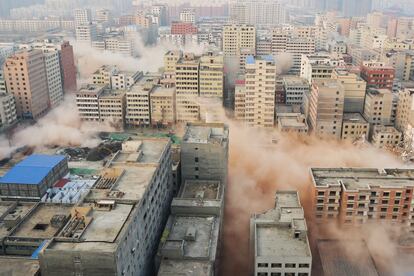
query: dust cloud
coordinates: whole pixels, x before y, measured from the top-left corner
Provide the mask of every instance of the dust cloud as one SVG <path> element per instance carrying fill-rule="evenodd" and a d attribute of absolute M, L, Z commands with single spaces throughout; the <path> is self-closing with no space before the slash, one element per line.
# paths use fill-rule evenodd
<path fill-rule="evenodd" d="M 260 213 L 274 207 L 275 201 L 275 191 L 280 190 L 295 189 L 299 191 L 304 209 L 309 211 L 311 203 L 310 188 L 311 183 L 309 168 L 314 167 L 400 167 L 404 165 L 397 157 L 368 145 L 356 146 L 346 142 L 331 140 L 322 140 L 313 136 L 300 136 L 292 134 L 281 134 L 276 131 L 269 132 L 248 128 L 238 123 L 227 121 L 230 127 L 230 138 L 229 179 L 226 201 L 222 259 L 221 260 L 221 275 L 249 275 L 249 221 L 251 214 Z"/>
<path fill-rule="evenodd" d="M 70 146 L 93 147 L 97 146 L 101 142 L 97 135 L 100 131 L 116 131 L 109 123 L 91 123 L 81 121 L 77 109 L 73 96 L 66 96 L 64 102 L 37 121 L 34 125 L 22 127 L 17 129 L 7 137 L 0 137 L 0 159 L 6 158 L 15 150 L 21 147 L 26 146 L 32 147 L 39 150 L 45 147 L 60 146 Z"/>

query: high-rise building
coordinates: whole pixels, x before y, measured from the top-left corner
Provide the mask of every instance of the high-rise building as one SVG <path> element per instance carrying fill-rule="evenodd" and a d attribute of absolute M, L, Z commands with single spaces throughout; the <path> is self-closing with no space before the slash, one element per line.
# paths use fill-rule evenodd
<path fill-rule="evenodd" d="M 16 102 L 14 96 L 10 94 L 2 93 L 0 93 L 0 130 L 1 130 L 10 126 L 17 122 Z"/>
<path fill-rule="evenodd" d="M 80 25 L 89 25 L 92 21 L 91 9 L 76 9 L 74 12 L 75 25 L 77 26 Z"/>
<path fill-rule="evenodd" d="M 319 53 L 311 55 L 302 55 L 300 74 L 301 77 L 307 79 L 310 84 L 316 80 L 327 79 L 331 79 L 333 72 L 336 67 L 341 67 L 345 65 L 343 59 L 339 57 L 323 53 Z"/>
<path fill-rule="evenodd" d="M 284 7 L 280 1 L 264 0 L 240 0 L 230 6 L 230 11 L 231 19 L 240 24 L 249 24 L 257 26 L 261 26 L 265 27 L 274 26 L 285 23 L 286 19 L 286 11 Z"/>
<path fill-rule="evenodd" d="M 278 191 L 276 194 L 276 200 L 275 207 L 262 214 L 257 214 L 251 217 L 250 222 L 250 233 L 252 248 L 251 254 L 253 257 L 254 275 L 311 275 L 312 257 L 307 232 L 307 225 L 304 215 L 304 211 L 301 205 L 299 196 L 296 191 Z"/>
<path fill-rule="evenodd" d="M 195 11 L 192 9 L 185 9 L 181 11 L 179 17 L 180 17 L 180 21 L 182 22 L 194 24 L 196 23 L 196 18 Z"/>
<path fill-rule="evenodd" d="M 338 80 L 343 86 L 345 91 L 344 106 L 344 112 L 359 113 L 363 114 L 366 89 L 366 82 L 362 78 L 357 75 L 346 70 L 340 69 L 335 69 L 333 72 L 332 78 Z"/>
<path fill-rule="evenodd" d="M 97 29 L 95 24 L 89 23 L 90 24 L 85 24 L 77 25 L 76 28 L 76 40 L 81 43 L 85 43 L 91 45 L 92 43 L 92 41 L 96 40 L 97 34 Z"/>
<path fill-rule="evenodd" d="M 60 58 L 62 78 L 63 84 L 64 92 L 71 92 L 76 91 L 77 87 L 77 70 L 76 68 L 73 47 L 69 42 L 65 41 L 59 46 L 60 50 Z"/>
<path fill-rule="evenodd" d="M 381 220 L 396 223 L 406 227 L 410 230 L 414 227 L 414 223 L 412 214 L 413 210 L 413 205 L 412 201 L 413 193 L 413 186 L 410 175 L 414 171 L 410 169 L 378 169 L 356 168 L 311 168 L 313 199 L 313 208 L 316 218 L 316 223 L 323 223 L 332 220 L 337 221 L 343 225 L 357 225 Z"/>
<path fill-rule="evenodd" d="M 226 25 L 223 30 L 223 53 L 225 58 L 236 58 L 239 65 L 239 69 L 243 70 L 244 66 L 245 58 L 249 55 L 256 55 L 256 28 L 251 25 Z"/>
<path fill-rule="evenodd" d="M 176 120 L 176 110 L 175 106 L 176 102 L 175 95 L 175 88 L 169 88 L 158 85 L 151 91 L 150 98 L 151 124 L 155 126 L 161 125 L 168 126 L 175 124 Z"/>
<path fill-rule="evenodd" d="M 200 57 L 199 92 L 200 97 L 216 98 L 221 100 L 223 100 L 224 80 L 224 60 L 222 55 L 218 55 L 211 52 L 207 53 L 207 54 Z"/>
<path fill-rule="evenodd" d="M 382 125 L 390 125 L 392 122 L 393 100 L 393 96 L 392 92 L 387 89 L 369 89 L 366 94 L 363 117 L 369 122 L 371 126 Z"/>
<path fill-rule="evenodd" d="M 319 80 L 313 82 L 310 95 L 309 108 L 309 117 L 310 127 L 312 132 L 319 136 L 341 138 L 345 92 L 343 85 L 339 82 L 335 80 L 326 80 Z"/>
<path fill-rule="evenodd" d="M 37 119 L 46 113 L 49 109 L 50 103 L 48 92 L 48 83 L 43 52 L 40 50 L 24 50 L 7 58 L 3 68 L 5 78 L 8 92 L 9 93 L 14 95 L 16 100 L 16 108 L 18 117 L 23 118 L 32 118 Z"/>
<path fill-rule="evenodd" d="M 395 69 L 392 67 L 380 62 L 364 62 L 361 67 L 361 76 L 367 83 L 368 88 L 388 89 L 391 90 L 393 86 L 395 75 Z"/>
<path fill-rule="evenodd" d="M 256 57 L 248 56 L 246 60 L 245 87 L 246 94 L 245 95 L 245 123 L 250 126 L 261 127 L 273 127 L 275 123 L 275 101 L 276 79 L 276 65 L 272 56 Z"/>
<path fill-rule="evenodd" d="M 342 3 L 342 12 L 344 16 L 349 17 L 365 16 L 372 11 L 372 0 L 343 0 Z"/>
<path fill-rule="evenodd" d="M 184 54 L 184 56 L 179 59 L 176 65 L 175 75 L 176 81 L 176 107 L 177 115 L 176 117 L 178 122 L 195 122 L 200 120 L 200 107 L 198 101 L 199 92 L 200 64 L 199 57 L 197 57 L 193 54 Z"/>
<path fill-rule="evenodd" d="M 183 181 L 190 180 L 209 180 L 220 181 L 225 186 L 227 185 L 229 138 L 229 129 L 227 125 L 220 123 L 213 124 L 205 123 L 188 123 L 181 145 L 181 176 Z"/>

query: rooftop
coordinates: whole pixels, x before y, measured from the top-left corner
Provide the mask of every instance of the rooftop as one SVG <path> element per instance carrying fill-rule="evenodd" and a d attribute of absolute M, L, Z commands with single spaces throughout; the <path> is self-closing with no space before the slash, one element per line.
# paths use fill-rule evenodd
<path fill-rule="evenodd" d="M 223 141 L 228 139 L 229 132 L 227 126 L 223 124 L 187 124 L 186 132 L 183 138 L 183 142 L 192 143 L 220 143 L 220 145 Z"/>
<path fill-rule="evenodd" d="M 282 129 L 286 129 L 290 128 L 295 129 L 307 129 L 308 127 L 307 122 L 306 124 L 306 119 L 305 115 L 298 113 L 288 113 L 282 114 L 278 113 L 278 124 Z"/>
<path fill-rule="evenodd" d="M 414 186 L 414 169 L 384 169 L 362 168 L 312 168 L 311 171 L 312 177 L 316 186 L 320 187 L 339 186 L 343 185 L 346 190 L 368 190 L 372 187 L 392 188 L 405 187 L 410 187 Z"/>
<path fill-rule="evenodd" d="M 81 87 L 81 89 L 75 94 L 80 95 L 92 95 L 99 96 L 107 86 L 107 85 L 89 84 L 86 85 Z"/>
<path fill-rule="evenodd" d="M 1 275 L 24 276 L 33 276 L 38 275 L 40 268 L 40 266 L 38 260 L 31 259 L 27 258 L 7 257 L 2 256 L 0 259 Z"/>
<path fill-rule="evenodd" d="M 158 85 L 156 86 L 155 86 L 151 93 L 151 97 L 156 96 L 173 97 L 174 93 L 175 93 L 175 89 L 174 87 L 170 88 L 163 87 L 159 85 Z"/>
<path fill-rule="evenodd" d="M 256 60 L 262 60 L 268 62 L 274 62 L 274 60 L 273 56 L 269 55 L 261 56 L 256 56 L 248 55 L 246 58 L 246 64 L 255 64 Z"/>
<path fill-rule="evenodd" d="M 67 158 L 62 155 L 48 155 L 34 154 L 20 162 L 8 171 L 4 176 L 0 178 L 0 184 L 21 184 L 36 185 L 40 183 L 50 172 L 53 168 L 61 162 Z"/>

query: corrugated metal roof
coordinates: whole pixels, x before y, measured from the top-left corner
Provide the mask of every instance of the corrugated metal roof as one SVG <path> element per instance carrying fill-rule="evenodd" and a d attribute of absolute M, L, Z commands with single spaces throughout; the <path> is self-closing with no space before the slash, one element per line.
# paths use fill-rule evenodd
<path fill-rule="evenodd" d="M 35 154 L 30 156 L 16 165 L 5 174 L 0 180 L 0 184 L 19 184 L 38 185 L 49 173 L 55 166 L 65 159 L 65 156 L 61 155 L 45 155 Z"/>

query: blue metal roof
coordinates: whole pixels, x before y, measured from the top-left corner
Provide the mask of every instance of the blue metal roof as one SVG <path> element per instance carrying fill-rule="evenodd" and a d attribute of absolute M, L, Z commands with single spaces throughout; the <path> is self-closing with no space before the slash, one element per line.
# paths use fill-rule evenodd
<path fill-rule="evenodd" d="M 270 62 L 274 62 L 274 59 L 272 55 L 264 55 L 266 56 L 262 56 L 263 60 Z"/>
<path fill-rule="evenodd" d="M 254 64 L 255 63 L 255 59 L 254 56 L 250 55 L 246 57 L 246 64 Z"/>
<path fill-rule="evenodd" d="M 35 154 L 30 156 L 24 160 L 20 162 L 7 172 L 0 180 L 0 184 L 19 184 L 38 185 L 49 173 L 55 166 L 65 159 L 65 156 L 61 155 L 41 155 Z"/>

